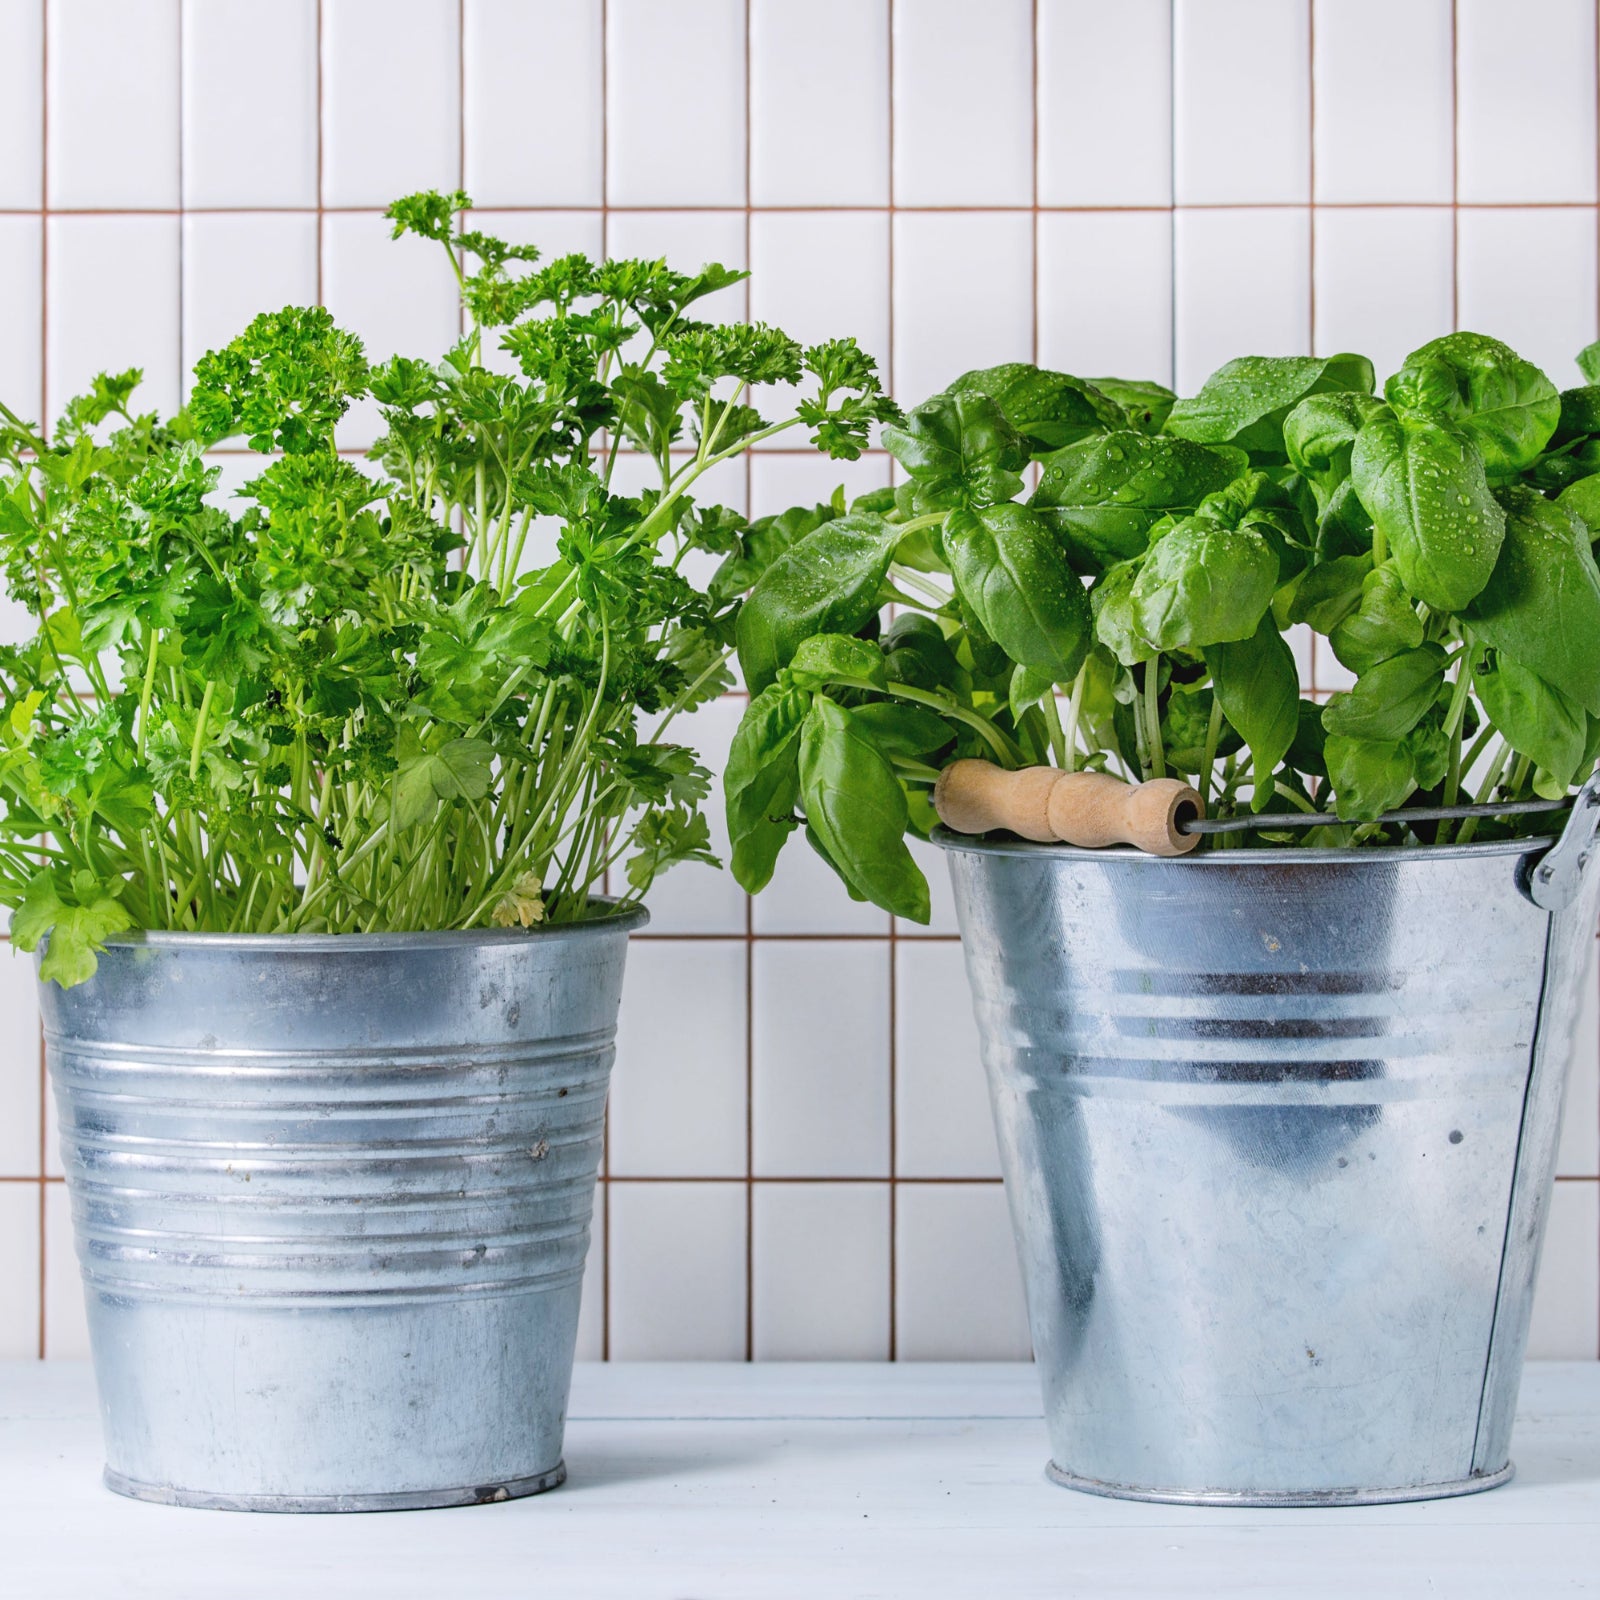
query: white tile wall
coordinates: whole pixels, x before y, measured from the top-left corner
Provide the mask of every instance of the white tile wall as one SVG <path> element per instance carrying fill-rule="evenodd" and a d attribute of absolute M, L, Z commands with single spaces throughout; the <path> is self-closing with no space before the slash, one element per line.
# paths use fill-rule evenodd
<path fill-rule="evenodd" d="M 881 359 L 908 405 L 967 367 L 1015 358 L 1196 385 L 1227 356 L 1357 347 L 1391 369 L 1412 346 L 1455 324 L 1503 335 L 1569 383 L 1571 354 L 1596 334 L 1595 9 L 1590 0 L 687 0 L 275 0 L 269 22 L 253 0 L 0 0 L 0 395 L 31 415 L 50 411 L 101 367 L 143 364 L 149 404 L 175 405 L 185 365 L 254 310 L 318 295 L 380 355 L 437 350 L 457 328 L 448 279 L 423 243 L 392 244 L 378 211 L 394 195 L 428 185 L 468 188 L 500 231 L 547 247 L 754 266 L 754 285 L 730 289 L 704 314 L 775 319 L 806 336 L 853 330 Z M 922 931 L 855 904 L 802 846 L 753 908 L 727 877 L 697 868 L 664 879 L 633 955 L 580 1343 L 590 1356 L 933 1357 L 1026 1355 L 1029 1344 L 943 863 L 927 846 L 935 921 Z M 0 1355 L 82 1351 L 82 1316 L 51 1110 L 41 1104 L 27 967 L 0 964 Z M 1534 1337 L 1539 1353 L 1596 1355 L 1600 1334 L 1600 976 L 1582 1018 Z M 758 513 L 889 482 L 885 453 L 838 465 L 786 448 L 719 470 L 711 494 Z M 716 766 L 742 702 L 730 697 L 684 725 Z M 1320 688 L 1340 681 L 1325 650 L 1314 661 Z"/>

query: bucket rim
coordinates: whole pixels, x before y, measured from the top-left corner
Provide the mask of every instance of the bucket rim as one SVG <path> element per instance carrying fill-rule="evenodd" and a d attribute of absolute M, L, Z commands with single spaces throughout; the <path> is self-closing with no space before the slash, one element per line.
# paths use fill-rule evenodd
<path fill-rule="evenodd" d="M 136 929 L 109 936 L 102 941 L 105 948 L 204 949 L 249 951 L 263 954 L 316 953 L 367 953 L 507 945 L 532 941 L 548 942 L 638 932 L 650 922 L 650 913 L 642 905 L 620 910 L 616 897 L 593 896 L 592 901 L 608 908 L 603 914 L 576 921 L 528 927 L 420 930 L 368 933 L 243 933 L 176 930 Z"/>
<path fill-rule="evenodd" d="M 1537 855 L 1554 846 L 1559 836 L 1445 845 L 1362 846 L 1345 849 L 1322 847 L 1272 847 L 1217 850 L 1200 848 L 1179 856 L 1161 857 L 1127 845 L 1094 849 L 1064 844 L 959 834 L 939 826 L 930 835 L 931 842 L 947 852 L 1003 856 L 1038 856 L 1059 860 L 1136 862 L 1164 870 L 1279 865 L 1352 865 L 1359 862 L 1444 861 Z"/>

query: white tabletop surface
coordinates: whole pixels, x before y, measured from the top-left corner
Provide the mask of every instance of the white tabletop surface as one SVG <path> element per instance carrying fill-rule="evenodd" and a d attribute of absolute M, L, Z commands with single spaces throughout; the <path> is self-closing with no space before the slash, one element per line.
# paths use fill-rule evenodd
<path fill-rule="evenodd" d="M 1278 1512 L 1175 1508 L 1102 1500 L 1051 1486 L 1042 1475 L 1046 1445 L 1032 1368 L 1000 1365 L 640 1365 L 579 1368 L 567 1439 L 568 1485 L 544 1496 L 499 1505 L 383 1515 L 287 1517 L 170 1509 L 126 1501 L 103 1490 L 91 1373 L 79 1364 L 0 1364 L 0 1595 L 6 1600 L 246 1600 L 370 1596 L 393 1600 L 498 1600 L 538 1595 L 570 1600 L 809 1600 L 1188 1596 L 1251 1597 L 1489 1597 L 1524 1600 L 1600 1592 L 1600 1363 L 1532 1365 L 1525 1380 L 1514 1448 L 1518 1478 L 1497 1492 L 1431 1504 Z"/>

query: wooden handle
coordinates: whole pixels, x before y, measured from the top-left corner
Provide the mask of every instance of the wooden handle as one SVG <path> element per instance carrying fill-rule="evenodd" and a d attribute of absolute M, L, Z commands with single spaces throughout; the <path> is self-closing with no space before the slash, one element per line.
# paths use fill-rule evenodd
<path fill-rule="evenodd" d="M 936 785 L 932 802 L 942 821 L 955 832 L 975 834 L 1003 828 L 1033 841 L 1068 843 L 1093 849 L 1124 842 L 1157 856 L 1177 856 L 1196 847 L 1200 835 L 1180 832 L 1178 823 L 1205 815 L 1199 792 L 1177 779 L 1156 779 L 1133 786 L 1102 772 L 1065 773 L 1047 766 L 1008 771 L 981 760 L 959 760 L 943 770 Z"/>

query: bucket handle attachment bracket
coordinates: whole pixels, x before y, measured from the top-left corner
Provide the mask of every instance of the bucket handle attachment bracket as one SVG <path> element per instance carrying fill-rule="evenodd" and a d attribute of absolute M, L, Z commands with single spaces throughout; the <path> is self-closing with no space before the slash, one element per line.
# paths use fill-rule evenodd
<path fill-rule="evenodd" d="M 1588 779 L 1573 804 L 1572 812 L 1557 842 L 1541 855 L 1530 854 L 1519 859 L 1517 879 L 1519 888 L 1532 903 L 1553 913 L 1567 907 L 1577 896 L 1582 880 L 1597 852 L 1596 838 L 1600 831 L 1600 770 Z"/>

